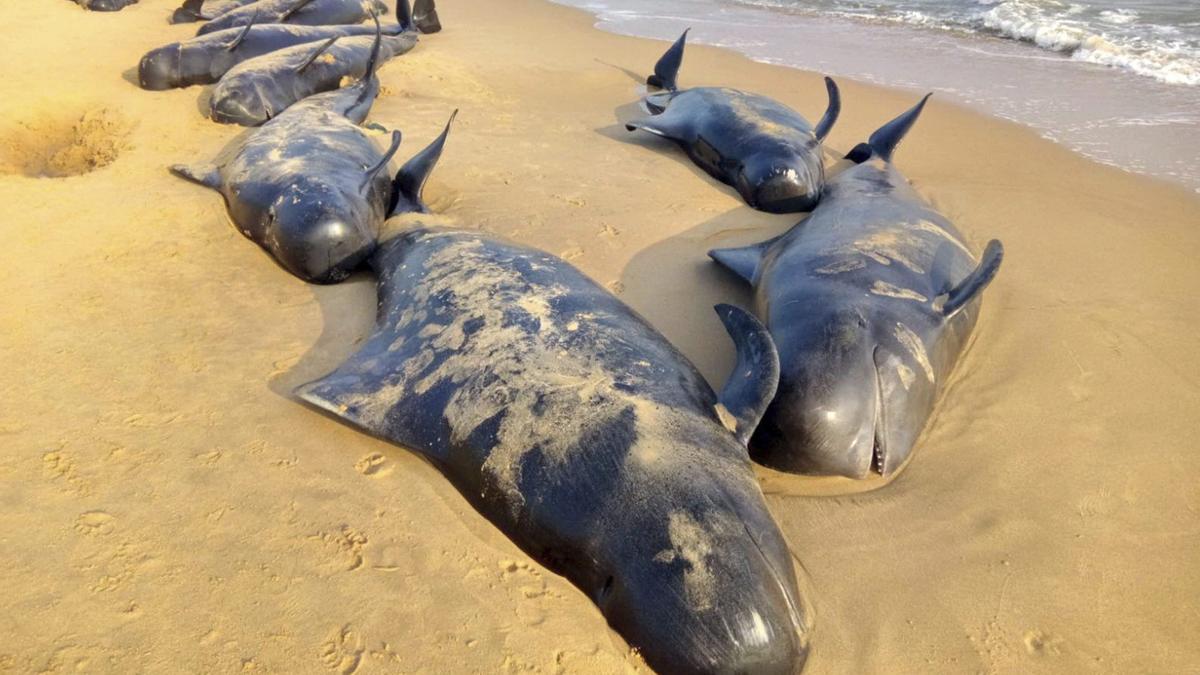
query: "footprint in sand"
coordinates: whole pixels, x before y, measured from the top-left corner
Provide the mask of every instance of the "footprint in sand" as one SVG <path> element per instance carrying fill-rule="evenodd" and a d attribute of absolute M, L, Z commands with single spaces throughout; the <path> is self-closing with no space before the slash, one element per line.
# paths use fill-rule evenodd
<path fill-rule="evenodd" d="M 81 514 L 77 517 L 75 524 L 75 530 L 81 534 L 88 536 L 105 535 L 110 534 L 114 528 L 114 517 L 103 511 L 89 511 Z"/>
<path fill-rule="evenodd" d="M 330 635 L 320 648 L 320 658 L 327 668 L 343 675 L 348 675 L 355 672 L 361 663 L 362 655 L 364 651 L 364 640 L 351 624 L 346 624 L 333 630 Z"/>
<path fill-rule="evenodd" d="M 359 459 L 355 464 L 355 469 L 363 475 L 377 478 L 385 476 L 391 473 L 393 467 L 382 453 L 375 452 L 367 455 Z"/>

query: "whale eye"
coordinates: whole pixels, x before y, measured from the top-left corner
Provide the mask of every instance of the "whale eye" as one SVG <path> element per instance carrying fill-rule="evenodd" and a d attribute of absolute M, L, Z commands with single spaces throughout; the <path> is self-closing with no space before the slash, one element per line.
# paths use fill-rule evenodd
<path fill-rule="evenodd" d="M 603 606 L 603 604 L 611 594 L 615 583 L 615 576 L 609 575 L 597 594 L 596 600 L 597 604 Z"/>

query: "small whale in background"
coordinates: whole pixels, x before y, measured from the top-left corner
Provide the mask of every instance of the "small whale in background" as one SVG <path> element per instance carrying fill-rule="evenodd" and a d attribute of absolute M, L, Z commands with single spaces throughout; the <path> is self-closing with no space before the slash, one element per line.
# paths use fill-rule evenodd
<path fill-rule="evenodd" d="M 107 12 L 112 11 L 118 11 L 132 4 L 136 4 L 139 0 L 75 0 L 78 4 L 86 10 Z"/>
<path fill-rule="evenodd" d="M 251 22 L 239 28 L 232 28 L 169 44 L 151 51 L 144 55 L 139 64 L 139 83 L 142 88 L 150 90 L 162 90 L 199 84 L 214 84 L 233 67 L 245 61 L 293 46 L 327 40 L 337 37 L 369 36 L 376 32 L 372 25 L 309 26 L 290 24 L 262 24 Z M 412 29 L 406 0 L 397 0 L 397 24 L 384 29 L 384 35 L 396 36 Z"/>
<path fill-rule="evenodd" d="M 255 22 L 262 23 L 290 23 L 308 25 L 356 24 L 368 20 L 373 15 L 386 14 L 387 8 L 381 0 L 259 0 L 254 3 L 229 10 L 200 27 L 196 35 L 202 35 Z"/>
<path fill-rule="evenodd" d="M 391 148 L 384 154 L 361 126 L 380 88 L 372 65 L 360 80 L 346 88 L 312 96 L 291 107 L 261 127 L 246 134 L 219 164 L 177 165 L 170 170 L 177 175 L 221 192 L 237 229 L 268 251 L 284 268 L 301 279 L 315 283 L 333 283 L 344 279 L 375 250 L 383 219 L 401 203 L 410 203 L 432 165 L 427 158 L 438 151 L 445 134 L 428 149 L 411 159 L 392 181 L 384 172 L 400 141 L 400 132 L 393 132 Z"/>
<path fill-rule="evenodd" d="M 759 210 L 774 213 L 809 211 L 818 203 L 824 183 L 824 170 L 821 142 L 834 125 L 840 112 L 840 95 L 833 79 L 825 78 L 829 101 L 825 114 L 815 128 L 802 116 L 790 108 L 770 98 L 729 88 L 700 87 L 681 90 L 677 87 L 677 74 L 681 64 L 687 34 L 687 29 L 661 58 L 646 83 L 667 91 L 645 97 L 643 103 L 652 116 L 628 122 L 625 127 L 631 131 L 640 129 L 672 140 L 679 144 L 693 161 L 716 179 L 735 188 L 748 205 Z"/>
<path fill-rule="evenodd" d="M 981 292 L 992 281 L 1001 263 L 1004 251 L 999 241 L 989 241 L 979 263 L 954 225 L 922 199 L 891 162 L 894 149 L 921 113 L 928 95 L 917 106 L 880 128 L 846 157 L 857 164 L 829 179 L 822 201 L 810 215 L 780 237 L 748 247 L 714 250 L 708 255 L 753 285 L 758 313 L 768 325 L 782 359 L 780 388 L 750 446 L 754 460 L 780 471 L 864 478 L 873 473 L 888 477 L 905 465 L 943 386 L 968 341 L 979 314 Z"/>
<path fill-rule="evenodd" d="M 328 376 L 297 389 L 298 397 L 364 430 L 413 450 L 433 462 L 470 502 L 528 554 L 569 579 L 594 601 L 609 623 L 660 673 L 791 673 L 800 671 L 807 655 L 809 624 L 788 548 L 765 503 L 744 446 L 774 392 L 778 361 L 765 328 L 747 312 L 726 305 L 716 308 L 737 348 L 737 366 L 719 397 L 687 359 L 628 306 L 560 258 L 473 230 L 417 229 L 405 231 L 380 246 L 370 261 L 379 278 L 376 328 L 358 351 Z"/>
<path fill-rule="evenodd" d="M 371 67 L 376 67 L 393 57 L 410 51 L 417 44 L 417 33 L 412 29 L 411 18 L 406 14 L 401 25 L 407 29 L 397 34 L 383 35 L 376 19 L 376 36 L 341 37 L 336 35 L 320 43 L 302 44 L 284 48 L 243 62 L 231 68 L 213 88 L 209 101 L 211 119 L 221 123 L 257 126 L 278 115 L 298 101 L 318 93 L 337 89 L 345 77 L 360 78 Z M 402 2 L 403 9 L 407 10 L 406 3 Z"/>
<path fill-rule="evenodd" d="M 185 23 L 212 20 L 223 14 L 233 10 L 253 3 L 258 0 L 185 0 L 180 8 L 176 9 L 171 18 L 170 23 Z"/>

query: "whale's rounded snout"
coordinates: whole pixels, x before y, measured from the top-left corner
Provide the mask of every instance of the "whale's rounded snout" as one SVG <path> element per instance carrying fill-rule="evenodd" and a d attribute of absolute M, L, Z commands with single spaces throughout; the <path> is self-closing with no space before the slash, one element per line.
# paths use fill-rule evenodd
<path fill-rule="evenodd" d="M 149 52 L 140 60 L 138 69 L 139 85 L 145 90 L 166 90 L 175 86 L 178 76 L 180 64 L 179 50 L 168 47 L 164 47 Z"/>

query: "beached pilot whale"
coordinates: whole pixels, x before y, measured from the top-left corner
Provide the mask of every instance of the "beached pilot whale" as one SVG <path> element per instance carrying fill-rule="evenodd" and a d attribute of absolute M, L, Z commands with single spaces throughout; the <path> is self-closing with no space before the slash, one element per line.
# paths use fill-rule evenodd
<path fill-rule="evenodd" d="M 240 231 L 268 251 L 285 269 L 304 280 L 316 283 L 332 283 L 345 279 L 376 247 L 384 218 L 411 187 L 423 183 L 429 150 L 418 154 L 391 181 L 384 171 L 400 143 L 399 132 L 393 132 L 391 148 L 383 155 L 369 135 L 359 125 L 365 118 L 380 87 L 372 67 L 358 82 L 345 88 L 313 96 L 295 105 L 241 140 L 218 164 L 176 165 L 170 169 L 177 175 L 217 190 L 225 199 L 230 216 Z"/>
<path fill-rule="evenodd" d="M 420 453 L 436 465 L 473 505 L 530 555 L 571 580 L 595 602 L 608 621 L 660 673 L 797 673 L 807 657 L 808 619 L 784 539 L 772 520 L 743 446 L 776 388 L 777 358 L 765 328 L 748 313 L 728 305 L 716 308 L 737 348 L 737 366 L 719 397 L 692 365 L 665 338 L 618 299 L 559 258 L 473 230 L 414 229 L 383 243 L 370 260 L 378 275 L 378 312 L 374 331 L 359 351 L 330 375 L 297 389 L 299 397 L 369 432 Z"/>
<path fill-rule="evenodd" d="M 232 28 L 166 45 L 146 53 L 139 63 L 139 84 L 143 89 L 158 90 L 217 82 L 233 67 L 245 61 L 293 46 L 327 40 L 336 37 L 368 36 L 376 33 L 373 25 L 306 26 L 291 24 L 257 24 L 253 22 L 239 28 Z M 397 36 L 414 28 L 406 0 L 397 0 L 397 25 L 386 27 L 384 35 Z"/>
<path fill-rule="evenodd" d="M 75 0 L 75 2 L 85 9 L 93 11 L 118 11 L 132 4 L 136 4 L 139 0 Z"/>
<path fill-rule="evenodd" d="M 964 349 L 978 317 L 981 293 L 996 275 L 1004 253 L 999 241 L 989 241 L 978 263 L 956 227 L 924 201 L 891 163 L 893 151 L 922 111 L 927 96 L 918 105 L 876 131 L 846 157 L 857 164 L 831 178 L 818 208 L 784 235 L 753 246 L 710 251 L 710 256 L 754 286 L 757 311 L 769 328 L 780 352 L 781 376 L 779 391 L 750 445 L 752 458 L 768 467 L 790 472 L 864 478 L 873 472 L 888 477 L 904 465 L 930 415 L 940 389 Z"/>
<path fill-rule="evenodd" d="M 680 90 L 676 83 L 687 35 L 687 30 L 661 57 L 647 83 L 666 91 L 648 96 L 642 102 L 652 116 L 628 122 L 625 127 L 631 131 L 639 129 L 676 141 L 694 162 L 715 178 L 734 187 L 749 206 L 766 212 L 787 213 L 811 210 L 819 200 L 824 182 L 824 168 L 820 142 L 832 128 L 840 112 L 840 95 L 833 79 L 825 78 L 830 103 L 816 128 L 794 110 L 767 97 L 728 88 L 702 87 Z"/>
<path fill-rule="evenodd" d="M 333 36 L 323 42 L 294 45 L 245 61 L 231 68 L 213 88 L 209 98 L 210 116 L 215 122 L 257 126 L 278 115 L 296 102 L 318 93 L 337 89 L 345 77 L 361 78 L 371 64 L 376 67 L 393 57 L 410 51 L 417 44 L 417 33 L 412 29 L 411 16 L 403 17 L 405 30 L 396 34 L 383 35 L 377 19 L 375 23 L 375 37 L 362 36 L 348 37 Z"/>
<path fill-rule="evenodd" d="M 367 20 L 373 15 L 386 14 L 388 7 L 380 0 L 259 0 L 254 3 L 229 10 L 216 17 L 199 28 L 196 35 L 202 35 L 255 22 L 262 23 L 290 23 L 308 25 L 356 24 Z"/>

